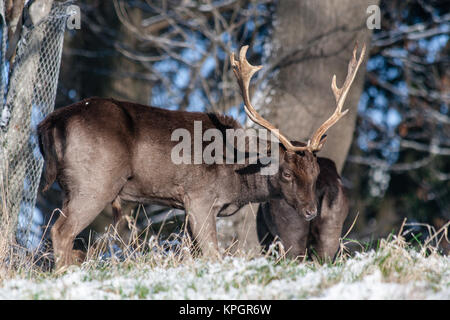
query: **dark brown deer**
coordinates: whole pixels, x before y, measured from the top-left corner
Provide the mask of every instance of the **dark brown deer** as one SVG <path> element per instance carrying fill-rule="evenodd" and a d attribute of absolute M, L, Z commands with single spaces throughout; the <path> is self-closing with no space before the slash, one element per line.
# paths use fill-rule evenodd
<path fill-rule="evenodd" d="M 341 181 L 334 162 L 330 159 L 318 157 L 317 161 L 321 170 L 316 183 L 316 197 L 318 205 L 318 215 L 315 219 L 308 221 L 302 217 L 289 205 L 282 199 L 274 199 L 260 205 L 257 214 L 257 228 L 259 241 L 267 251 L 276 239 L 281 242 L 288 257 L 295 258 L 302 260 L 306 258 L 308 247 L 312 256 L 323 262 L 332 260 L 338 249 L 343 225 L 348 213 L 348 204 Z"/>
<path fill-rule="evenodd" d="M 279 169 L 275 175 L 262 175 L 260 171 L 244 164 L 175 164 L 171 159 L 171 151 L 177 143 L 171 140 L 171 134 L 176 129 L 182 128 L 194 133 L 194 121 L 201 121 L 203 132 L 211 128 L 222 130 L 229 128 L 241 128 L 237 121 L 228 117 L 214 114 L 168 110 L 111 99 L 91 98 L 56 110 L 39 124 L 38 131 L 40 146 L 46 165 L 46 189 L 57 179 L 64 193 L 62 212 L 53 226 L 51 232 L 57 267 L 74 263 L 72 251 L 74 238 L 91 222 L 109 202 L 120 215 L 120 201 L 153 202 L 185 210 L 189 229 L 199 251 L 208 256 L 218 256 L 218 248 L 215 221 L 217 215 L 230 215 L 249 202 L 262 202 L 274 198 L 282 198 L 307 219 L 313 219 L 317 213 L 315 186 L 319 170 L 315 154 L 323 145 L 325 132 L 346 113 L 341 111 L 345 98 L 364 55 L 365 47 L 356 61 L 356 46 L 349 66 L 349 74 L 342 89 L 338 89 L 333 78 L 332 86 L 337 102 L 336 112 L 316 132 L 306 146 L 297 147 L 293 145 L 268 122 L 257 113 L 251 104 L 249 94 L 249 85 L 252 75 L 261 68 L 250 65 L 245 58 L 247 47 L 241 49 L 238 61 L 231 57 L 232 66 L 240 87 L 246 112 L 251 119 L 269 130 L 279 139 Z"/>

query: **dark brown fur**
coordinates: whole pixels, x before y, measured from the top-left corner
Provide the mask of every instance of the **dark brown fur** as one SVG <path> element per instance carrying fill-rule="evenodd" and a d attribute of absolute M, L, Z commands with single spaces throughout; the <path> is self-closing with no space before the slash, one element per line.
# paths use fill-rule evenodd
<path fill-rule="evenodd" d="M 315 194 L 315 185 L 319 170 L 315 156 L 309 152 L 298 154 L 288 152 L 280 145 L 279 149 L 280 169 L 277 174 L 270 176 L 261 175 L 259 170 L 249 170 L 252 166 L 233 164 L 185 164 L 175 165 L 171 160 L 171 150 L 178 142 L 170 140 L 174 129 L 183 128 L 193 133 L 194 121 L 201 121 L 203 131 L 213 127 L 222 130 L 241 127 L 233 118 L 206 113 L 173 111 L 110 99 L 90 98 L 55 111 L 42 121 L 38 127 L 40 146 L 46 165 L 46 189 L 57 179 L 64 192 L 62 214 L 52 228 L 52 239 L 58 266 L 74 263 L 71 252 L 74 238 L 89 224 L 107 204 L 113 204 L 116 218 L 120 217 L 120 201 L 152 202 L 186 210 L 189 229 L 202 253 L 216 257 L 218 250 L 215 220 L 217 215 L 230 215 L 249 202 L 260 202 L 275 198 L 283 198 L 300 212 L 311 219 L 317 212 Z"/>
<path fill-rule="evenodd" d="M 320 169 L 320 173 L 317 180 L 316 195 L 319 206 L 319 213 L 317 217 L 311 221 L 307 221 L 282 199 L 274 199 L 261 205 L 257 214 L 257 222 L 258 236 L 266 251 L 276 238 L 280 240 L 289 257 L 294 258 L 305 258 L 307 247 L 313 247 L 313 254 L 323 261 L 331 260 L 335 255 L 339 247 L 339 239 L 341 235 L 343 225 L 348 213 L 348 205 L 341 181 L 333 161 L 326 158 L 318 158 L 318 162 Z"/>

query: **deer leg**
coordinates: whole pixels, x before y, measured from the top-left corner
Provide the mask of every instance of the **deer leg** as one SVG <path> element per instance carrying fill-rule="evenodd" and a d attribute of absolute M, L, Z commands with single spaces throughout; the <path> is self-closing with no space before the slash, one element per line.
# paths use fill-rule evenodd
<path fill-rule="evenodd" d="M 287 256 L 291 258 L 297 258 L 302 260 L 305 259 L 307 252 L 307 247 L 308 233 L 307 229 L 305 230 L 297 230 L 297 233 L 294 240 L 289 243 L 284 244 L 287 241 L 283 241 L 281 242 L 285 245 L 285 250 L 287 250 Z M 310 223 L 305 223 L 308 224 Z"/>
<path fill-rule="evenodd" d="M 59 270 L 68 265 L 72 264 L 71 257 L 72 259 L 71 250 L 72 250 L 74 237 L 73 238 L 64 236 L 64 226 L 66 218 L 64 216 L 68 211 L 67 206 L 63 205 L 62 213 L 51 228 L 51 236 L 54 254 L 55 259 L 56 269 Z"/>
<path fill-rule="evenodd" d="M 327 198 L 326 196 L 323 200 L 321 215 L 311 222 L 312 224 L 312 232 L 315 238 L 315 252 L 318 258 L 323 262 L 332 261 L 334 258 L 339 248 L 340 239 L 344 222 L 347 215 L 348 207 L 342 194 L 340 194 L 333 205 L 330 207 L 326 206 Z"/>
<path fill-rule="evenodd" d="M 262 248 L 262 252 L 264 253 L 268 251 L 271 244 L 275 241 L 275 236 L 270 230 L 268 226 L 269 223 L 273 224 L 273 221 L 266 221 L 266 215 L 268 215 L 266 212 L 270 210 L 269 203 L 261 203 L 257 211 L 256 222 L 258 239 Z M 270 218 L 270 214 L 268 217 Z"/>
<path fill-rule="evenodd" d="M 107 204 L 105 201 L 95 201 L 94 199 L 87 197 L 80 196 L 69 200 L 63 208 L 62 213 L 57 220 L 51 229 L 51 233 L 57 270 L 60 270 L 69 265 L 82 262 L 83 261 L 77 261 L 76 257 L 81 258 L 83 256 L 79 252 L 72 250 L 75 237 L 85 228 L 89 225 Z"/>
<path fill-rule="evenodd" d="M 333 224 L 327 221 L 321 223 L 319 229 L 314 233 L 318 235 L 315 241 L 314 249 L 314 253 L 321 262 L 328 262 L 333 260 L 336 253 L 339 247 L 339 241 L 341 233 L 342 226 L 338 226 Z"/>
<path fill-rule="evenodd" d="M 303 217 L 298 216 L 288 222 L 291 223 L 282 227 L 279 233 L 280 240 L 283 245 L 286 252 L 286 256 L 292 259 L 299 259 L 300 262 L 306 257 L 307 251 L 307 244 L 309 233 L 309 224 L 311 223 L 303 219 Z"/>
<path fill-rule="evenodd" d="M 52 227 L 51 232 L 56 264 L 57 269 L 61 269 L 76 262 L 83 262 L 81 261 L 75 261 L 74 257 L 83 258 L 83 255 L 76 251 L 73 253 L 73 242 L 76 236 L 91 223 L 100 212 L 104 209 L 106 205 L 114 200 L 125 182 L 124 179 L 120 178 L 112 182 L 110 177 L 104 175 L 101 177 L 97 177 L 96 183 L 90 183 L 93 181 L 87 180 L 76 188 L 77 192 L 67 192 L 68 196 L 64 202 L 62 213 Z M 102 193 L 97 189 L 100 184 L 102 187 Z M 69 189 L 65 185 L 62 189 Z"/>
<path fill-rule="evenodd" d="M 272 240 L 279 240 L 282 244 L 286 252 L 286 256 L 290 258 L 296 258 L 301 260 L 305 257 L 309 232 L 310 223 L 298 214 L 296 210 L 287 204 L 285 200 L 273 200 L 260 206 L 260 210 L 258 213 L 261 222 L 265 223 L 266 228 L 272 236 Z"/>
<path fill-rule="evenodd" d="M 122 210 L 121 201 L 119 196 L 117 196 L 112 203 L 113 221 L 113 225 L 116 229 L 118 225 L 118 224 L 122 217 Z"/>
<path fill-rule="evenodd" d="M 188 201 L 186 208 L 186 223 L 193 242 L 193 252 L 195 256 L 200 253 L 205 257 L 215 259 L 220 257 L 217 237 L 216 222 L 216 216 L 219 210 L 220 209 L 209 201 L 198 201 L 194 202 Z"/>

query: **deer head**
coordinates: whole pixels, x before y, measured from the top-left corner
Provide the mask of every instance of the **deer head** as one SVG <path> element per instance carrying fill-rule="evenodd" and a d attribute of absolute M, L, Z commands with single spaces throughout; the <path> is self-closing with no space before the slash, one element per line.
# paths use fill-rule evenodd
<path fill-rule="evenodd" d="M 363 47 L 360 55 L 358 59 L 356 57 L 358 47 L 357 43 L 354 48 L 352 58 L 349 63 L 348 68 L 348 74 L 341 89 L 336 86 L 336 75 L 333 76 L 331 86 L 336 102 L 336 108 L 332 116 L 323 123 L 315 132 L 306 144 L 297 145 L 293 145 L 290 140 L 280 133 L 275 126 L 258 114 L 254 107 L 252 106 L 249 95 L 249 86 L 252 76 L 263 66 L 252 66 L 246 59 L 247 46 L 241 47 L 238 60 L 236 60 L 233 53 L 230 58 L 233 70 L 238 82 L 244 102 L 244 108 L 246 113 L 251 120 L 269 130 L 280 142 L 280 167 L 275 180 L 279 187 L 281 194 L 288 204 L 295 208 L 299 214 L 303 214 L 306 220 L 312 220 L 317 214 L 317 206 L 315 194 L 315 185 L 319 172 L 319 168 L 315 154 L 322 148 L 326 140 L 326 132 L 340 119 L 348 112 L 348 110 L 342 111 L 343 106 L 349 90 L 365 54 L 365 44 Z"/>

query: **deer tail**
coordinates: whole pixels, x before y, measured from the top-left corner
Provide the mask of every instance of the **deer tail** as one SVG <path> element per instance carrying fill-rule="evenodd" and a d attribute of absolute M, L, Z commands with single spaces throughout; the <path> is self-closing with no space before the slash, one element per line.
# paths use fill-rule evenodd
<path fill-rule="evenodd" d="M 39 124 L 37 131 L 38 135 L 39 147 L 40 151 L 43 156 L 45 163 L 45 174 L 44 172 L 45 185 L 42 192 L 46 192 L 56 179 L 57 175 L 57 165 L 58 159 L 55 147 L 55 139 L 54 134 L 55 130 L 48 118 Z"/>

